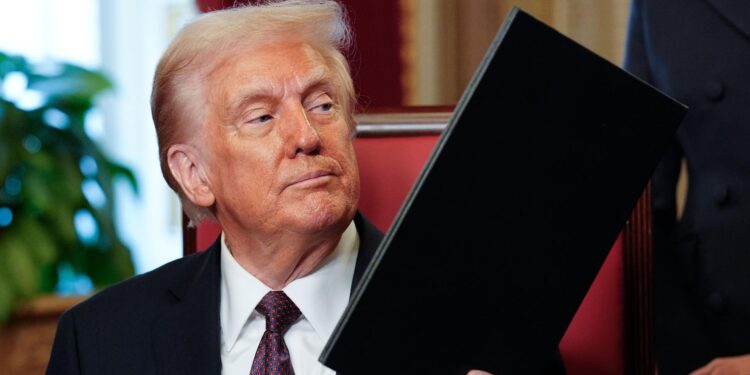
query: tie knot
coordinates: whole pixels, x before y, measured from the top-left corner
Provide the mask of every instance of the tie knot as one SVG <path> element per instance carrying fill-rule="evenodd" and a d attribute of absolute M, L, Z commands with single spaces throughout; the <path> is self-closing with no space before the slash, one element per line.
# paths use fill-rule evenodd
<path fill-rule="evenodd" d="M 283 291 L 271 291 L 265 295 L 255 309 L 261 314 L 266 317 L 266 329 L 274 333 L 283 334 L 289 327 L 293 323 L 300 317 L 301 313 L 299 309 Z"/>

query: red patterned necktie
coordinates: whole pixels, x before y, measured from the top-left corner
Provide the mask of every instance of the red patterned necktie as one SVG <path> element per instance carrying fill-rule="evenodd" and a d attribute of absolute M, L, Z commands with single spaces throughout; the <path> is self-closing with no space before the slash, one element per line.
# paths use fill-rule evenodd
<path fill-rule="evenodd" d="M 272 291 L 267 293 L 256 307 L 256 311 L 265 316 L 266 320 L 266 329 L 256 352 L 251 369 L 250 375 L 294 375 L 288 349 L 282 336 L 288 329 L 300 316 L 301 312 L 283 291 Z"/>

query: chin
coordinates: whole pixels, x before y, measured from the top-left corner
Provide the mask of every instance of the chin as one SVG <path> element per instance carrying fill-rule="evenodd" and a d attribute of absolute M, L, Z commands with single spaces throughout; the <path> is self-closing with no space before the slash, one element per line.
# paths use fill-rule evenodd
<path fill-rule="evenodd" d="M 328 231 L 344 231 L 353 218 L 356 211 L 355 205 L 328 203 L 330 204 L 308 206 L 302 210 L 297 212 L 295 219 L 297 226 L 302 232 L 311 233 L 316 233 Z"/>

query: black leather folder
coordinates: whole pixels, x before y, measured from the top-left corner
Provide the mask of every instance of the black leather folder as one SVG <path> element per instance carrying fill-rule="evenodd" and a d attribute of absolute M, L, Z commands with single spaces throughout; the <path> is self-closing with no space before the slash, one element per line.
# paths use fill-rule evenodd
<path fill-rule="evenodd" d="M 520 10 L 514 8 L 505 21 L 461 99 L 447 127 L 356 290 L 349 305 L 322 354 L 321 362 L 342 374 L 463 374 L 475 367 L 499 374 L 537 374 L 553 353 L 685 113 L 685 107 Z"/>

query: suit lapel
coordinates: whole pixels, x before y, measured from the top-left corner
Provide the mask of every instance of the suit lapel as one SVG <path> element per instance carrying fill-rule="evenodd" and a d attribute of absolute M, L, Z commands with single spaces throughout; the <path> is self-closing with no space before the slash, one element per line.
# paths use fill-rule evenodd
<path fill-rule="evenodd" d="M 750 4 L 745 0 L 706 0 L 720 15 L 748 38 L 750 38 Z"/>
<path fill-rule="evenodd" d="M 202 253 L 197 254 L 191 259 L 168 292 L 173 303 L 160 318 L 155 321 L 152 330 L 156 366 L 160 375 L 205 374 L 219 374 L 221 370 L 220 343 L 220 320 L 219 316 L 220 302 L 220 240 L 217 240 L 209 249 Z M 360 238 L 360 246 L 356 262 L 351 291 L 354 290 L 383 238 L 383 234 L 357 212 L 355 222 Z"/>
<path fill-rule="evenodd" d="M 360 245 L 355 266 L 355 269 L 351 289 L 352 295 L 361 278 L 373 257 L 384 235 L 368 221 L 364 217 L 361 213 L 358 212 L 355 217 L 354 221 L 360 238 Z"/>
<path fill-rule="evenodd" d="M 155 321 L 152 331 L 156 366 L 159 374 L 167 375 L 172 374 L 219 374 L 221 370 L 219 305 L 220 293 L 220 243 L 218 239 L 206 252 L 195 255 L 189 265 L 181 270 L 183 274 L 179 276 L 169 291 L 173 303 L 160 318 Z"/>

